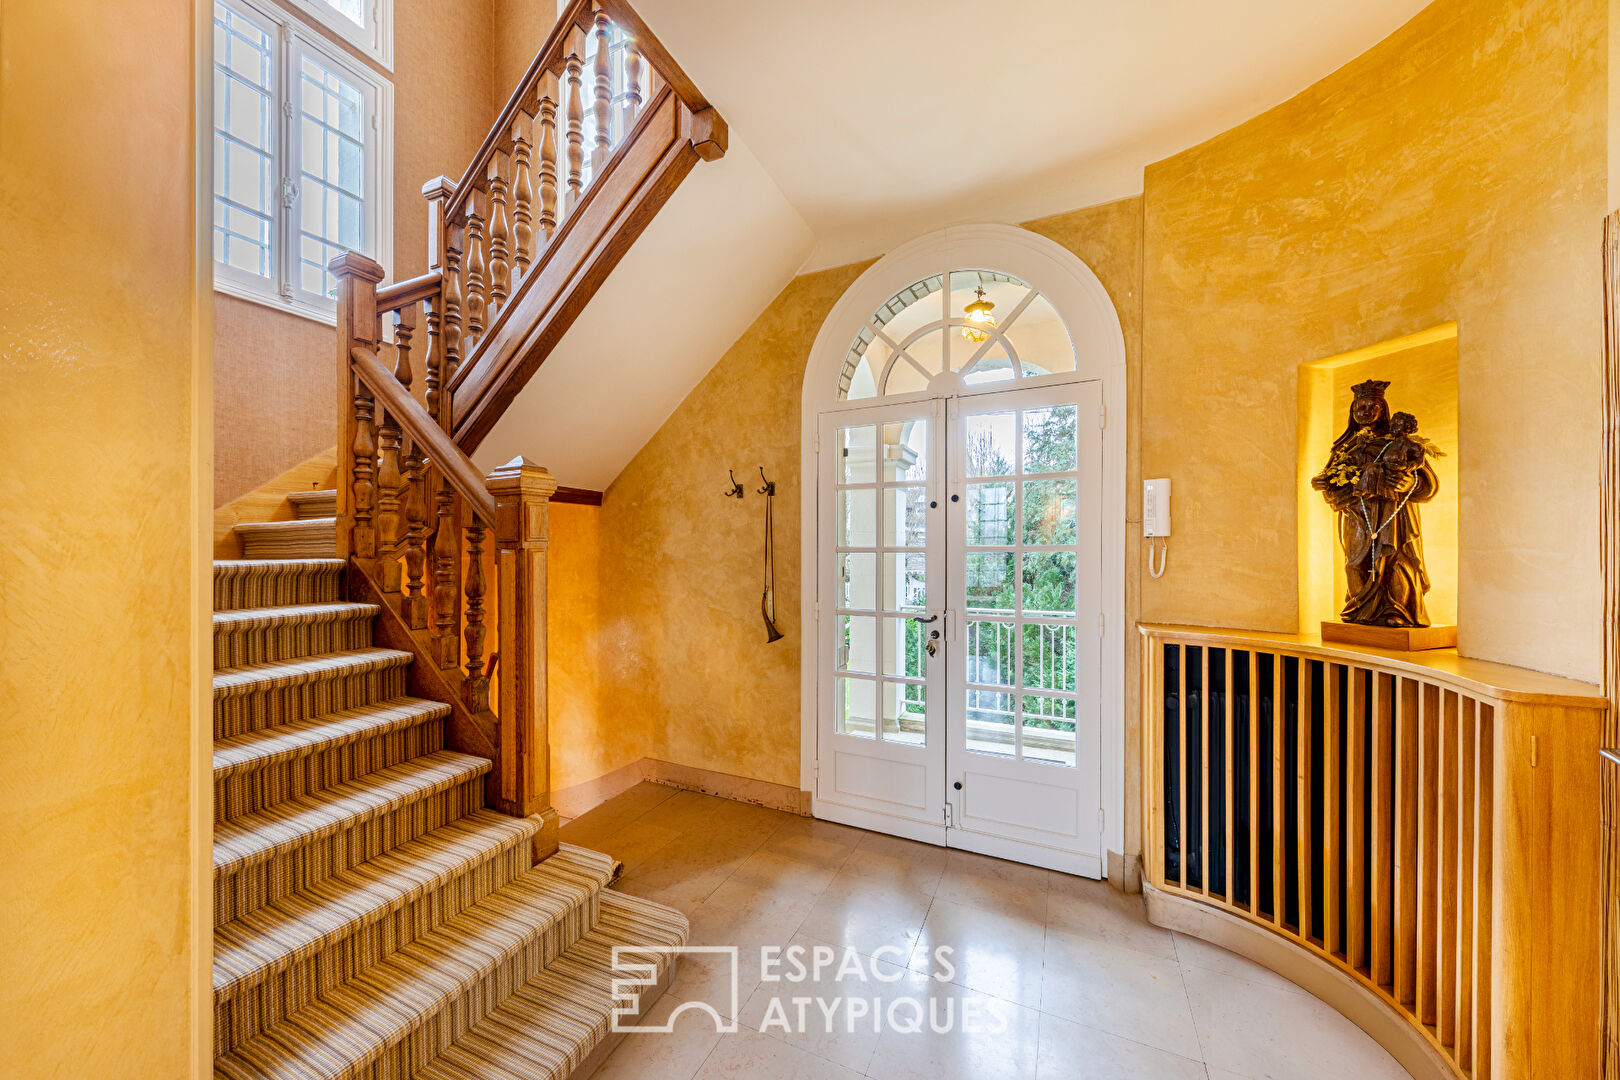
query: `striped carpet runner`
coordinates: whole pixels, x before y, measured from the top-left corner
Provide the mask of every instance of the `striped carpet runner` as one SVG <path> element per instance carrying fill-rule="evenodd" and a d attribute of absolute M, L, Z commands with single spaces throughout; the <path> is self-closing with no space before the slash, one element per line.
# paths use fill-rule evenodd
<path fill-rule="evenodd" d="M 484 785 L 490 762 L 444 749 L 448 705 L 406 695 L 410 654 L 372 645 L 374 606 L 340 601 L 342 562 L 326 557 L 216 562 L 214 638 L 215 937 L 214 970 L 216 1077 L 238 1080 L 559 1080 L 600 1062 L 614 1008 L 612 950 L 616 945 L 682 945 L 687 920 L 669 908 L 611 891 L 612 858 L 568 844 L 540 865 L 532 865 L 533 823 L 484 809 Z M 304 498 L 305 513 L 328 512 L 321 492 Z M 300 553 L 330 551 L 324 536 Z"/>

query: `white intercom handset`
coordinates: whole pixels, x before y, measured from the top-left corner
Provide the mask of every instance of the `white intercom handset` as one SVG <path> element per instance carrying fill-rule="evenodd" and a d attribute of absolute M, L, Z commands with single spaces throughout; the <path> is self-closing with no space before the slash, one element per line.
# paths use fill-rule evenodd
<path fill-rule="evenodd" d="M 1167 478 L 1144 480 L 1143 503 L 1143 535 L 1148 541 L 1148 569 L 1151 577 L 1158 579 L 1165 573 L 1170 532 L 1170 501 L 1171 481 Z M 1156 565 L 1154 555 L 1154 538 L 1163 538 L 1165 542 Z"/>

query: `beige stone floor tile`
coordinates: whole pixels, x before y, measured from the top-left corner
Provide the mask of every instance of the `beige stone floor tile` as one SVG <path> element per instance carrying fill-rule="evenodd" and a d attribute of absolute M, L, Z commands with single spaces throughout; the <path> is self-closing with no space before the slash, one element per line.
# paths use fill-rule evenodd
<path fill-rule="evenodd" d="M 931 901 L 929 894 L 890 884 L 882 878 L 862 877 L 845 866 L 821 893 L 800 927 L 801 932 L 821 941 L 853 948 L 868 956 L 878 955 L 907 964 L 922 929 Z"/>
<path fill-rule="evenodd" d="M 1308 991 L 1279 974 L 1255 962 L 1221 947 L 1177 932 L 1173 939 L 1184 973 L 1194 967 L 1229 975 L 1272 988 L 1309 995 Z"/>
<path fill-rule="evenodd" d="M 1201 1059 L 1200 1044 L 1177 961 L 1051 929 L 1047 934 L 1041 1005 L 1042 1012 L 1188 1058 Z"/>
<path fill-rule="evenodd" d="M 881 881 L 892 886 L 932 896 L 944 871 L 948 856 L 946 849 L 906 839 L 868 832 L 864 834 L 841 868 L 845 871 L 869 879 Z"/>
<path fill-rule="evenodd" d="M 646 782 L 642 782 L 574 819 L 558 829 L 561 841 L 588 847 L 595 841 L 616 832 L 674 796 L 675 789 Z"/>
<path fill-rule="evenodd" d="M 1203 1063 L 1043 1013 L 1040 1019 L 1040 1046 L 1036 1080 L 1204 1080 L 1206 1074 Z"/>
<path fill-rule="evenodd" d="M 1249 1077 L 1226 1070 L 1209 1067 L 1206 1066 L 1208 1080 L 1254 1080 L 1254 1078 Z"/>
<path fill-rule="evenodd" d="M 803 861 L 781 851 L 762 846 L 739 865 L 730 880 L 765 887 L 791 890 L 819 896 L 837 875 L 839 865 L 828 862 Z"/>
<path fill-rule="evenodd" d="M 834 870 L 841 868 L 849 855 L 867 834 L 861 830 L 835 823 L 800 817 L 791 817 L 786 821 L 782 822 L 761 847 L 762 852 L 777 854 L 794 861 Z"/>
<path fill-rule="evenodd" d="M 953 850 L 948 853 L 945 869 L 935 890 L 935 896 L 953 903 L 995 912 L 1015 913 L 1044 925 L 1047 907 L 1048 874 L 1045 870 L 977 854 Z"/>
<path fill-rule="evenodd" d="M 654 857 L 680 838 L 680 834 L 667 829 L 638 820 L 595 843 L 592 847 L 617 859 L 623 864 L 623 873 L 628 875 L 651 863 Z"/>
<path fill-rule="evenodd" d="M 1089 937 L 1171 959 L 1177 958 L 1171 932 L 1147 922 L 1145 903 L 1141 895 L 1125 895 L 1107 882 L 1050 871 L 1047 901 L 1047 925 L 1067 933 Z"/>
<path fill-rule="evenodd" d="M 1274 988 L 1194 966 L 1184 977 L 1206 1064 L 1257 1080 L 1293 1080 L 1305 1076 L 1313 1080 L 1407 1080 L 1408 1075 L 1390 1055 L 1350 1021 L 1313 996 Z"/>
<path fill-rule="evenodd" d="M 683 790 L 655 806 L 650 819 L 652 823 L 684 833 L 698 833 L 718 831 L 763 831 L 760 841 L 793 816 L 780 811 Z"/>
<path fill-rule="evenodd" d="M 701 936 L 704 943 L 729 944 L 735 941 L 786 941 L 797 931 L 816 901 L 816 894 L 801 888 L 754 879 L 733 876 L 719 885 L 702 904 L 689 912 L 694 938 Z"/>
<path fill-rule="evenodd" d="M 1036 1009 L 1041 1007 L 1042 979 L 1046 935 L 1044 925 L 1014 910 L 998 912 L 953 903 L 935 896 L 907 966 L 916 971 L 933 971 L 940 948 L 950 948 L 949 960 L 955 971 L 952 981 L 967 988 Z"/>
<path fill-rule="evenodd" d="M 690 1080 L 718 1043 L 721 1035 L 711 1017 L 688 1010 L 676 1016 L 670 1033 L 628 1033 L 591 1080 Z M 671 997 L 672 986 L 639 1024 L 646 1026 L 666 1024 L 681 1000 Z"/>
<path fill-rule="evenodd" d="M 905 983 L 892 987 L 886 999 L 885 1029 L 880 1036 L 866 1073 L 875 1080 L 1027 1080 L 1035 1075 L 1039 1043 L 1040 1014 L 1032 1009 L 950 983 L 939 982 L 919 972 L 909 972 Z M 921 1031 L 894 1030 L 886 1025 L 891 1007 L 899 1017 L 921 1019 Z M 891 1004 L 902 997 L 916 1003 L 915 1008 Z M 933 1030 L 936 1020 L 942 1030 Z"/>
<path fill-rule="evenodd" d="M 861 1073 L 816 1056 L 759 1032 L 746 1030 L 722 1037 L 696 1075 L 698 1080 L 859 1080 Z"/>

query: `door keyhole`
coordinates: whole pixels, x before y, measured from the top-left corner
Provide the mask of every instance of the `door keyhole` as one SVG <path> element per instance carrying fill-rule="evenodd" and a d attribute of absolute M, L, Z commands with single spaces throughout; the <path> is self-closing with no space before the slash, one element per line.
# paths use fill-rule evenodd
<path fill-rule="evenodd" d="M 962 781 L 956 781 L 953 785 L 954 789 L 958 791 L 962 790 L 963 786 Z"/>

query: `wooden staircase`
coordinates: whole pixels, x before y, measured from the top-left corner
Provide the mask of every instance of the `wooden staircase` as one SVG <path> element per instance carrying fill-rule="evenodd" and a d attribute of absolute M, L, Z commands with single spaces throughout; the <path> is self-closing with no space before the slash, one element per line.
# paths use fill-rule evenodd
<path fill-rule="evenodd" d="M 614 992 L 613 949 L 682 945 L 689 929 L 680 913 L 609 889 L 616 866 L 609 856 L 558 843 L 548 775 L 545 582 L 549 500 L 558 486 L 546 470 L 519 458 L 485 476 L 466 457 L 545 359 L 614 266 L 698 161 L 725 153 L 725 124 L 624 0 L 573 0 L 460 180 L 430 181 L 429 275 L 383 287 L 381 266 L 353 252 L 337 257 L 337 488 L 292 494 L 294 520 L 237 525 L 247 559 L 215 563 L 215 1076 L 243 1080 L 536 1080 L 588 1075 L 613 1043 L 611 1015 L 645 1010 L 673 972 L 667 955 L 643 953 L 655 976 L 640 995 Z"/>
<path fill-rule="evenodd" d="M 234 1078 L 473 1078 L 570 1076 L 610 1045 L 614 946 L 676 946 L 686 940 L 687 920 L 671 909 L 609 890 L 615 862 L 607 855 L 567 846 L 536 866 L 533 846 L 542 823 L 485 808 L 485 785 L 492 761 L 445 748 L 450 705 L 407 694 L 411 653 L 374 646 L 372 632 L 380 607 L 340 599 L 344 563 L 333 558 L 221 561 L 215 564 L 214 804 L 216 1076 Z M 669 957 L 652 956 L 659 978 L 668 975 Z"/>

